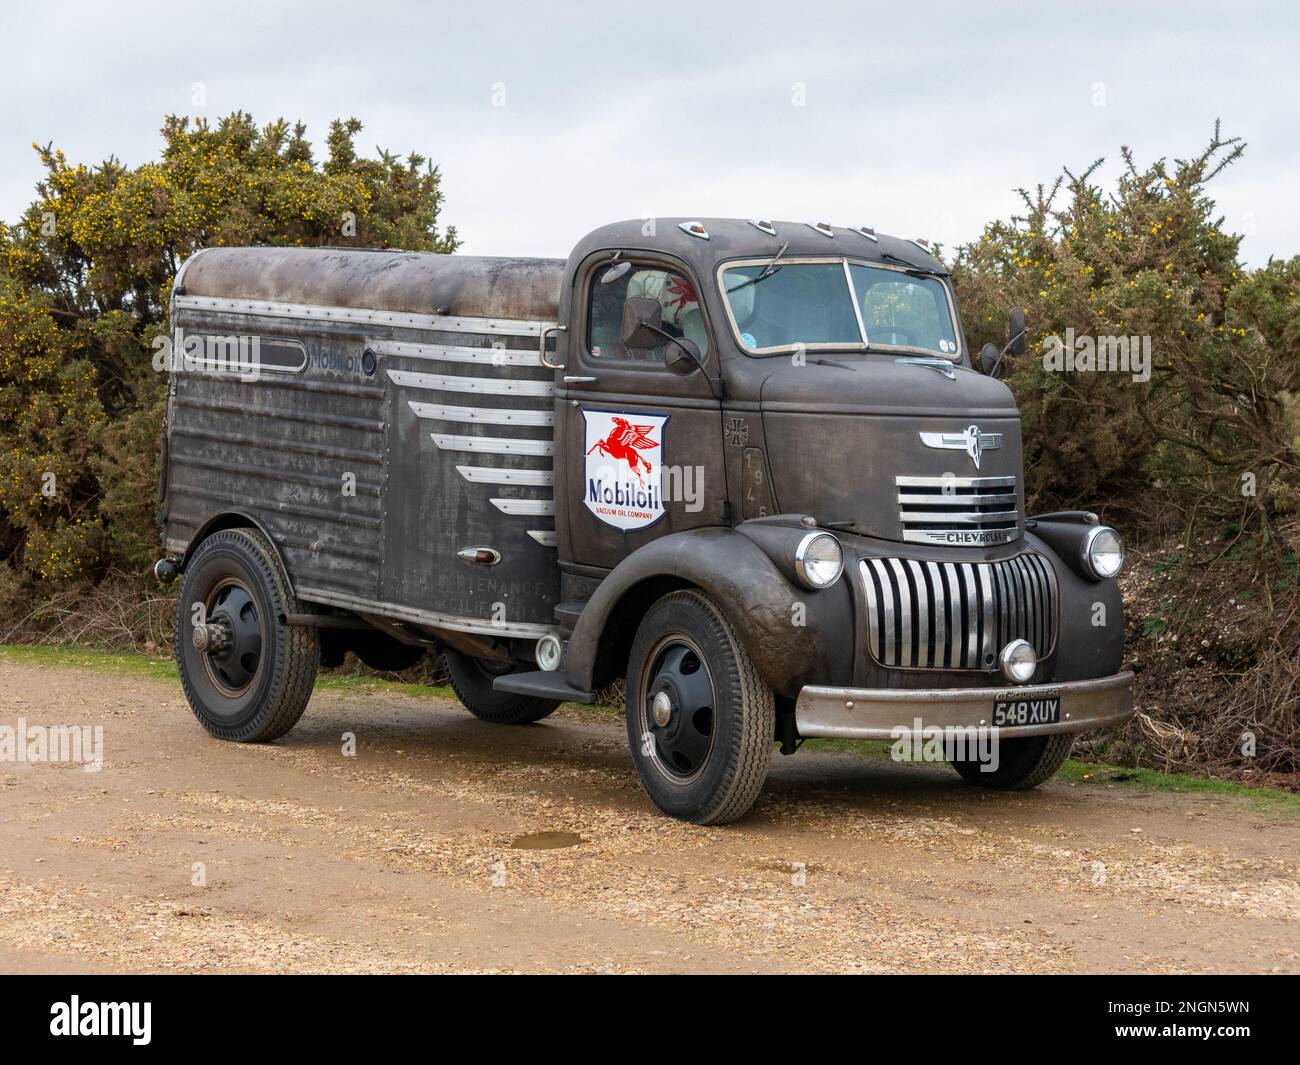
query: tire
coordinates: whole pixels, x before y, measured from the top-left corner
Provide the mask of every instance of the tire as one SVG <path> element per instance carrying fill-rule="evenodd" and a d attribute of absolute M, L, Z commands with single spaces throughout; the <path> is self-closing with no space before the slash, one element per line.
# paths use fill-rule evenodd
<path fill-rule="evenodd" d="M 998 746 L 999 767 L 991 772 L 983 772 L 978 761 L 952 761 L 953 768 L 969 783 L 997 790 L 1027 790 L 1037 787 L 1053 776 L 1070 753 L 1074 737 L 1066 732 L 1047 735 L 1000 741 Z"/>
<path fill-rule="evenodd" d="M 767 774 L 775 733 L 775 700 L 726 618 L 707 595 L 691 590 L 671 593 L 654 603 L 641 622 L 631 648 L 627 673 L 626 718 L 629 744 L 641 783 L 658 809 L 671 816 L 700 825 L 729 823 L 745 815 L 759 795 Z"/>
<path fill-rule="evenodd" d="M 561 703 L 557 700 L 551 700 L 496 690 L 491 686 L 495 677 L 514 671 L 516 665 L 491 663 L 454 652 L 447 651 L 445 657 L 451 687 L 464 707 L 479 720 L 497 724 L 526 724 L 536 722 L 550 715 Z"/>
<path fill-rule="evenodd" d="M 187 563 L 176 611 L 176 652 L 184 693 L 199 723 L 214 737 L 235 742 L 267 742 L 286 734 L 302 716 L 313 689 L 320 655 L 318 629 L 285 625 L 284 616 L 304 611 L 292 593 L 274 550 L 262 534 L 249 528 L 219 531 L 201 542 Z M 225 649 L 202 651 L 195 645 L 195 604 L 203 604 L 205 631 L 219 630 L 229 639 Z"/>

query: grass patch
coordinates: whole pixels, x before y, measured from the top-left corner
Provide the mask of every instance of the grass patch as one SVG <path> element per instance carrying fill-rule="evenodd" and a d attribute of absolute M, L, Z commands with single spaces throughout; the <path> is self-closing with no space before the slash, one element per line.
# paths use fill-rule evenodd
<path fill-rule="evenodd" d="M 1075 783 L 1116 785 L 1144 790 L 1157 790 L 1220 797 L 1245 803 L 1258 813 L 1300 821 L 1300 794 L 1272 788 L 1253 787 L 1228 780 L 1143 769 L 1128 769 L 1104 763 L 1067 759 L 1057 776 Z M 16 664 L 89 669 L 121 675 L 177 681 L 178 673 L 174 659 L 85 647 L 70 648 L 29 645 L 0 645 L 0 659 Z M 323 690 L 399 693 L 416 697 L 429 697 L 456 700 L 450 687 L 405 683 L 372 676 L 340 674 L 320 674 L 316 685 Z M 805 750 L 847 754 L 876 762 L 889 759 L 889 741 L 862 741 L 818 738 L 805 741 Z M 622 721 L 622 706 L 566 704 L 566 708 L 605 721 Z"/>
<path fill-rule="evenodd" d="M 1163 772 L 1142 768 L 1131 769 L 1100 762 L 1067 759 L 1056 775 L 1061 779 L 1076 783 L 1109 785 L 1146 790 L 1155 790 L 1220 797 L 1245 803 L 1258 813 L 1300 821 L 1300 794 L 1278 788 L 1256 787 L 1217 778 Z M 867 760 L 889 760 L 891 742 L 872 740 L 808 739 L 804 745 L 804 749 L 848 754 Z"/>
<path fill-rule="evenodd" d="M 178 669 L 173 658 L 82 647 L 71 648 L 30 645 L 0 645 L 0 657 L 13 664 L 92 669 L 115 674 L 178 681 Z M 317 676 L 316 686 L 321 689 L 369 692 L 394 692 L 415 696 L 456 699 L 450 687 L 425 685 L 387 680 L 381 677 L 343 674 L 322 673 Z"/>
<path fill-rule="evenodd" d="M 65 648 L 34 645 L 0 645 L 0 654 L 6 662 L 21 665 L 42 665 L 67 668 L 85 668 L 110 673 L 160 679 L 177 679 L 179 673 L 173 659 L 134 653 L 104 650 L 88 647 Z"/>
<path fill-rule="evenodd" d="M 1300 819 L 1300 794 L 1277 788 L 1254 787 L 1223 779 L 1165 772 L 1142 768 L 1125 768 L 1103 763 L 1067 759 L 1057 776 L 1074 782 L 1110 784 L 1147 790 L 1158 790 L 1221 797 L 1244 801 L 1259 812 L 1292 819 Z"/>

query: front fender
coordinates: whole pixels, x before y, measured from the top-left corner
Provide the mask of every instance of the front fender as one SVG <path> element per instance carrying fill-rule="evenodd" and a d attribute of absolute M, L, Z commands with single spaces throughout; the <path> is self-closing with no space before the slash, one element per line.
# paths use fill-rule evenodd
<path fill-rule="evenodd" d="M 567 683 L 580 690 L 594 690 L 624 674 L 627 650 L 640 620 L 655 598 L 677 588 L 696 587 L 710 596 L 729 621 L 762 677 L 779 694 L 794 697 L 805 684 L 847 682 L 852 668 L 852 612 L 848 582 L 842 579 L 825 591 L 811 591 L 793 583 L 763 547 L 736 530 L 707 527 L 671 534 L 644 546 L 626 558 L 607 575 L 583 609 L 570 640 L 566 660 Z M 806 530 L 791 529 L 792 546 Z"/>
<path fill-rule="evenodd" d="M 1056 551 L 1054 545 L 1032 533 L 1027 533 L 1025 539 L 1028 545 L 1050 560 L 1055 570 L 1059 592 L 1059 621 L 1054 680 L 1071 681 L 1111 676 L 1119 672 L 1123 663 L 1125 621 L 1122 597 L 1118 583 L 1115 579 L 1099 581 L 1084 578 Z"/>

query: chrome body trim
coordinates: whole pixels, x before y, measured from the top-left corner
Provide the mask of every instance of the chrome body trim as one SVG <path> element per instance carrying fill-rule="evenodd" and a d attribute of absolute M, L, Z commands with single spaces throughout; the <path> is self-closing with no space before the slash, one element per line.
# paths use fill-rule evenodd
<path fill-rule="evenodd" d="M 500 366 L 514 365 L 537 366 L 537 358 L 532 350 L 507 349 L 503 347 L 475 347 L 444 345 L 436 345 L 368 339 L 365 344 L 378 354 L 396 357 L 445 362 Z"/>
<path fill-rule="evenodd" d="M 980 477 L 930 476 L 897 476 L 895 480 L 903 542 L 961 547 L 1008 543 L 1021 538 L 1021 518 L 1018 505 L 1017 479 L 1013 476 Z"/>
<path fill-rule="evenodd" d="M 476 483 L 507 485 L 540 486 L 554 486 L 554 473 L 549 470 L 511 469 L 492 467 L 457 465 L 456 470 L 465 480 Z"/>
<path fill-rule="evenodd" d="M 409 406 L 418 418 L 480 424 L 513 425 L 550 427 L 555 423 L 553 411 L 516 408 L 496 408 L 452 406 L 408 401 Z"/>
<path fill-rule="evenodd" d="M 946 689 L 860 689 L 806 685 L 797 697 L 795 715 L 799 734 L 804 737 L 886 740 L 912 737 L 918 719 L 922 728 L 987 728 L 1002 739 L 1097 729 L 1119 723 L 1133 716 L 1132 672 L 1126 671 L 1108 677 L 1034 686 L 1009 686 L 1004 688 Z M 1053 723 L 995 728 L 989 725 L 995 699 L 1030 699 L 1059 696 L 1061 721 Z"/>
<path fill-rule="evenodd" d="M 554 384 L 548 381 L 535 381 L 501 377 L 460 377 L 387 369 L 387 376 L 396 385 L 421 389 L 496 395 L 510 395 L 545 398 L 554 395 Z"/>
<path fill-rule="evenodd" d="M 535 638 L 558 632 L 558 627 L 536 623 L 493 622 L 487 619 L 441 613 L 372 600 L 319 588 L 297 588 L 296 593 L 299 599 L 341 607 L 360 613 L 376 614 L 430 627 L 466 632 Z"/>
<path fill-rule="evenodd" d="M 537 321 L 447 316 L 368 310 L 356 308 L 298 304 L 259 300 L 241 300 L 201 296 L 177 296 L 172 305 L 173 310 L 189 310 L 340 323 L 370 324 L 445 332 L 458 332 L 510 336 L 538 337 L 551 324 Z"/>
<path fill-rule="evenodd" d="M 894 479 L 897 487 L 951 487 L 955 489 L 981 489 L 999 487 L 1015 487 L 1018 478 L 1010 476 L 960 477 L 938 476 L 899 476 Z"/>
<path fill-rule="evenodd" d="M 504 514 L 511 515 L 544 516 L 553 516 L 555 511 L 555 505 L 553 500 L 542 500 L 511 498 L 491 498 L 491 503 Z"/>
<path fill-rule="evenodd" d="M 1052 564 L 1039 555 L 1028 553 L 994 563 L 920 561 L 894 558 L 861 558 L 858 563 L 859 576 L 866 593 L 866 637 L 871 658 L 884 668 L 996 671 L 997 654 L 1017 637 L 1030 643 L 1041 661 L 1055 649 L 1059 618 L 1058 587 Z"/>
<path fill-rule="evenodd" d="M 553 440 L 535 440 L 511 438 L 481 437 L 434 433 L 430 435 L 440 449 L 447 450 L 509 455 L 513 454 L 550 457 L 553 453 Z"/>

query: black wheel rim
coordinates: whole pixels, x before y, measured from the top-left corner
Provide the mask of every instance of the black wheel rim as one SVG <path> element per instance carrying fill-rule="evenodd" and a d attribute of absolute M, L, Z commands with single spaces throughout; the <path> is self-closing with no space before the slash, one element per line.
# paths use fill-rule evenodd
<path fill-rule="evenodd" d="M 216 584 L 205 600 L 205 623 L 224 629 L 225 642 L 220 649 L 201 653 L 206 672 L 214 687 L 228 698 L 235 698 L 245 693 L 256 679 L 262 653 L 263 635 L 257 603 L 249 589 L 237 578 L 225 577 Z"/>
<path fill-rule="evenodd" d="M 672 634 L 656 644 L 648 657 L 650 666 L 642 682 L 639 712 L 642 751 L 667 778 L 678 784 L 689 784 L 703 774 L 715 741 L 715 689 L 705 660 L 695 643 L 683 634 Z"/>

